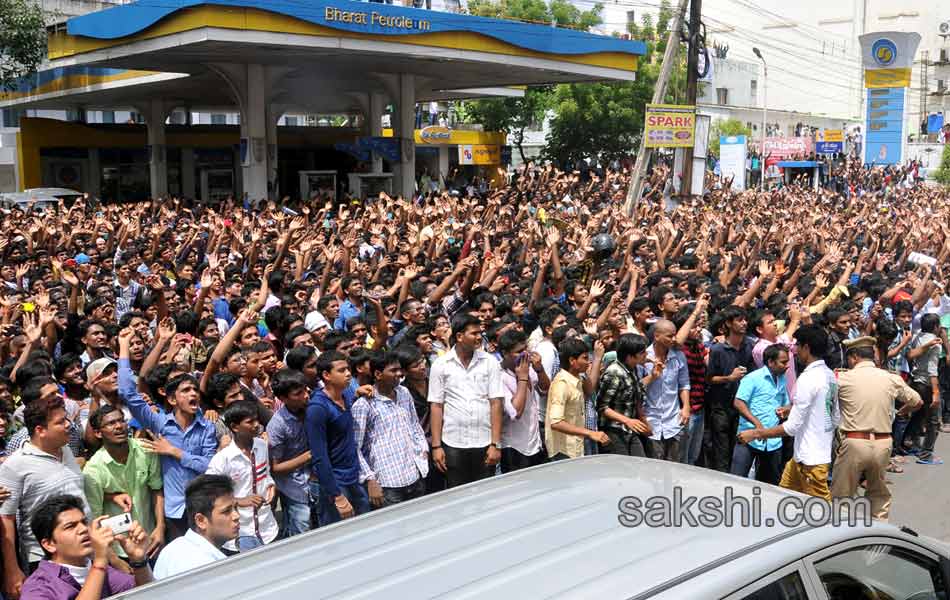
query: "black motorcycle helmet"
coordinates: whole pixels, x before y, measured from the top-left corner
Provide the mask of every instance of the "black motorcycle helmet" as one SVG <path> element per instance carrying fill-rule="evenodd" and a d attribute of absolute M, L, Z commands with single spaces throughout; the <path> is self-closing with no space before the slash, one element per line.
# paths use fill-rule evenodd
<path fill-rule="evenodd" d="M 616 247 L 616 244 L 612 236 L 606 233 L 600 233 L 593 238 L 591 243 L 594 259 L 601 260 L 608 258 L 614 251 Z"/>

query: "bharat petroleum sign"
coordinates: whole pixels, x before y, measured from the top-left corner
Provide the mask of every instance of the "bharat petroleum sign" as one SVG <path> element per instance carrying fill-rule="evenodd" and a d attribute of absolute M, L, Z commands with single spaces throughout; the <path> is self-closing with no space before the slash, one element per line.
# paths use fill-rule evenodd
<path fill-rule="evenodd" d="M 451 131 L 447 127 L 439 126 L 429 126 L 422 129 L 419 134 L 422 142 L 427 143 L 438 143 L 448 141 L 451 137 Z"/>
<path fill-rule="evenodd" d="M 875 41 L 872 46 L 872 55 L 877 65 L 883 68 L 891 66 L 896 60 L 898 55 L 897 46 L 892 40 L 886 38 L 882 38 Z"/>
<path fill-rule="evenodd" d="M 422 31 L 427 31 L 431 29 L 431 21 L 423 19 L 416 19 L 406 16 L 397 16 L 387 15 L 374 11 L 370 12 L 343 10 L 333 7 L 326 7 L 324 13 L 325 22 L 337 22 L 386 28 Z"/>

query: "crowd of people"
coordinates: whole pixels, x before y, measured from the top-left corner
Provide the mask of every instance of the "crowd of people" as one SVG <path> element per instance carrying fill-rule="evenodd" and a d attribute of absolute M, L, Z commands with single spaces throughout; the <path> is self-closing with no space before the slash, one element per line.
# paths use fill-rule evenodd
<path fill-rule="evenodd" d="M 625 168 L 580 173 L 529 164 L 504 186 L 337 203 L 320 197 L 289 207 L 270 202 L 251 212 L 230 201 L 214 209 L 181 198 L 94 207 L 83 200 L 38 212 L 5 212 L 0 237 L 0 461 L 0 549 L 6 598 L 99 598 L 382 507 L 550 461 L 608 452 L 699 465 L 825 497 L 867 494 L 877 518 L 887 519 L 890 501 L 884 472 L 900 472 L 911 456 L 922 465 L 939 465 L 933 444 L 950 419 L 940 401 L 948 380 L 950 301 L 944 290 L 950 246 L 947 194 L 910 180 L 908 168 L 865 168 L 853 163 L 839 192 L 794 185 L 764 193 L 713 186 L 703 196 L 673 204 L 664 195 L 669 169 L 655 168 L 631 215 L 623 209 L 629 175 Z"/>

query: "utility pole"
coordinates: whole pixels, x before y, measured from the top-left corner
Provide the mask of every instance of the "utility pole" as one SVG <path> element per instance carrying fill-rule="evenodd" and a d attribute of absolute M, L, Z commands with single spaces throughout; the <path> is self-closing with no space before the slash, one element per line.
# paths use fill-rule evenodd
<path fill-rule="evenodd" d="M 701 27 L 702 9 L 702 0 L 691 0 L 689 26 L 689 40 L 687 66 L 686 104 L 695 107 L 697 100 L 698 76 L 699 39 Z M 694 147 L 684 148 L 684 160 L 681 184 L 681 196 L 688 199 L 692 194 L 692 178 Z M 707 70 L 709 58 L 707 55 Z"/>
<path fill-rule="evenodd" d="M 689 0 L 680 0 L 679 7 L 674 15 L 670 29 L 660 74 L 656 83 L 652 103 L 657 104 L 662 103 L 674 63 L 674 57 L 678 48 L 680 31 Z M 636 161 L 630 182 L 624 207 L 625 212 L 628 216 L 634 211 L 641 194 L 643 174 L 650 160 L 652 149 L 646 148 L 646 140 L 643 139 L 639 148 Z"/>

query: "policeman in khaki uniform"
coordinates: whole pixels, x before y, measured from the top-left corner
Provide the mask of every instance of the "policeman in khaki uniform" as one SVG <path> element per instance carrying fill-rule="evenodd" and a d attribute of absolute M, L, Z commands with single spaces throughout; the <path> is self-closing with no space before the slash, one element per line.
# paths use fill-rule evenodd
<path fill-rule="evenodd" d="M 890 459 L 892 444 L 891 432 L 896 401 L 901 400 L 904 404 L 899 413 L 903 416 L 919 408 L 923 404 L 920 396 L 897 375 L 876 367 L 874 363 L 875 338 L 867 336 L 844 341 L 849 370 L 840 372 L 838 377 L 841 420 L 839 427 L 841 442 L 833 467 L 832 497 L 855 497 L 863 473 L 867 483 L 865 496 L 870 500 L 872 517 L 879 520 L 887 520 L 891 502 L 891 494 L 885 482 L 885 473 Z"/>

